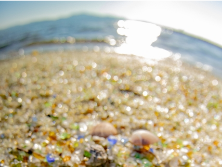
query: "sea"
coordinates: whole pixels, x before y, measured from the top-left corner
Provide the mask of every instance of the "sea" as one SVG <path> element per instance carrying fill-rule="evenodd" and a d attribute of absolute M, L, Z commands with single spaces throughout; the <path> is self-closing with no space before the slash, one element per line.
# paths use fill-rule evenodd
<path fill-rule="evenodd" d="M 69 50 L 96 51 L 115 52 L 119 54 L 125 54 L 134 55 L 153 60 L 158 61 L 170 56 L 174 56 L 201 69 L 212 72 L 216 76 L 222 78 L 222 48 L 218 46 L 186 34 L 181 31 L 177 31 L 171 28 L 140 20 L 129 20 L 123 17 L 103 16 L 88 14 L 78 14 L 70 17 L 53 20 L 40 21 L 8 28 L 0 31 L 0 60 L 3 60 L 20 56 L 27 55 L 35 51 L 42 52 L 62 50 Z"/>

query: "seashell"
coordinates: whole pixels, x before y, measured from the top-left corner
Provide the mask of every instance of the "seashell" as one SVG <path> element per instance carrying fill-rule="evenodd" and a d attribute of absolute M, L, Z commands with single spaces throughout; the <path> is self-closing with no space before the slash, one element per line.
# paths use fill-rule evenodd
<path fill-rule="evenodd" d="M 116 135 L 117 133 L 117 131 L 115 127 L 111 124 L 106 122 L 104 122 L 97 124 L 93 129 L 91 135 L 94 136 L 104 137 L 105 138 L 111 135 Z"/>
<path fill-rule="evenodd" d="M 130 142 L 134 145 L 140 146 L 149 145 L 155 143 L 159 141 L 159 138 L 150 132 L 146 130 L 135 130 L 137 131 L 133 132 L 132 137 L 131 135 Z"/>

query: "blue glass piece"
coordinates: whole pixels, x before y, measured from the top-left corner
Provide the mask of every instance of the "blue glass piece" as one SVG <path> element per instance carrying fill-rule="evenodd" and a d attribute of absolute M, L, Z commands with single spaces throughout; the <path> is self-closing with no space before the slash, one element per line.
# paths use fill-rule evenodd
<path fill-rule="evenodd" d="M 56 98 L 57 95 L 55 94 L 51 97 Z"/>
<path fill-rule="evenodd" d="M 124 144 L 125 144 L 129 141 L 128 138 L 121 138 L 121 142 Z"/>
<path fill-rule="evenodd" d="M 153 148 L 151 148 L 148 150 L 152 153 L 154 153 L 154 152 Z"/>
<path fill-rule="evenodd" d="M 52 163 L 55 162 L 55 158 L 50 154 L 47 154 L 46 157 L 46 159 L 48 163 Z"/>
<path fill-rule="evenodd" d="M 117 143 L 117 139 L 113 137 L 108 137 L 108 141 L 111 146 L 115 145 Z"/>
<path fill-rule="evenodd" d="M 78 140 L 79 140 L 85 137 L 83 136 L 85 135 L 78 135 L 77 141 Z"/>
<path fill-rule="evenodd" d="M 37 122 L 37 117 L 33 116 L 35 117 L 32 117 L 32 121 L 35 122 Z"/>
<path fill-rule="evenodd" d="M 5 138 L 5 136 L 6 135 L 2 134 L 0 136 L 1 139 Z"/>

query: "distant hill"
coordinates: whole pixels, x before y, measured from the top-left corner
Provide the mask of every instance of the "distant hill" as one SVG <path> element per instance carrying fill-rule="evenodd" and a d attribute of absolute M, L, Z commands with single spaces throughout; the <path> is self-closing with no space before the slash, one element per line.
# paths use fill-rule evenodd
<path fill-rule="evenodd" d="M 0 31 L 11 30 L 21 28 L 28 26 L 33 26 L 41 24 L 47 24 L 56 23 L 61 22 L 59 23 L 70 22 L 78 22 L 82 20 L 95 21 L 102 21 L 113 20 L 126 19 L 122 17 L 108 16 L 107 15 L 105 16 L 98 15 L 85 13 L 80 13 L 82 14 L 76 14 L 69 17 L 61 18 L 60 18 L 56 20 L 48 20 L 36 21 L 29 23 L 21 25 L 14 26 L 1 30 Z"/>

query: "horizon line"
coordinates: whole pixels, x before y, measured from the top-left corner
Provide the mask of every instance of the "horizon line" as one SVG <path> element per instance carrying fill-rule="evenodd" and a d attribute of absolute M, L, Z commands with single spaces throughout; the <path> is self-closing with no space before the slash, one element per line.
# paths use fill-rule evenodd
<path fill-rule="evenodd" d="M 105 14 L 105 15 L 97 13 L 91 12 L 77 12 L 68 15 L 64 15 L 56 18 L 52 18 L 38 19 L 31 21 L 26 22 L 13 25 L 4 28 L 0 28 L 0 31 L 2 31 L 15 27 L 23 26 L 34 23 L 48 21 L 54 21 L 67 18 L 74 16 L 83 15 L 88 15 L 100 17 L 108 17 L 117 18 L 121 18 L 138 21 L 148 22 L 154 24 L 163 28 L 165 28 L 173 31 L 176 32 L 192 37 L 206 42 L 218 47 L 222 48 L 222 45 L 206 38 L 201 36 L 199 36 L 189 32 L 186 32 L 186 31 L 182 29 L 178 29 L 171 27 L 160 24 L 145 20 L 133 19 L 127 18 L 122 16 L 118 16 L 113 14 Z"/>

